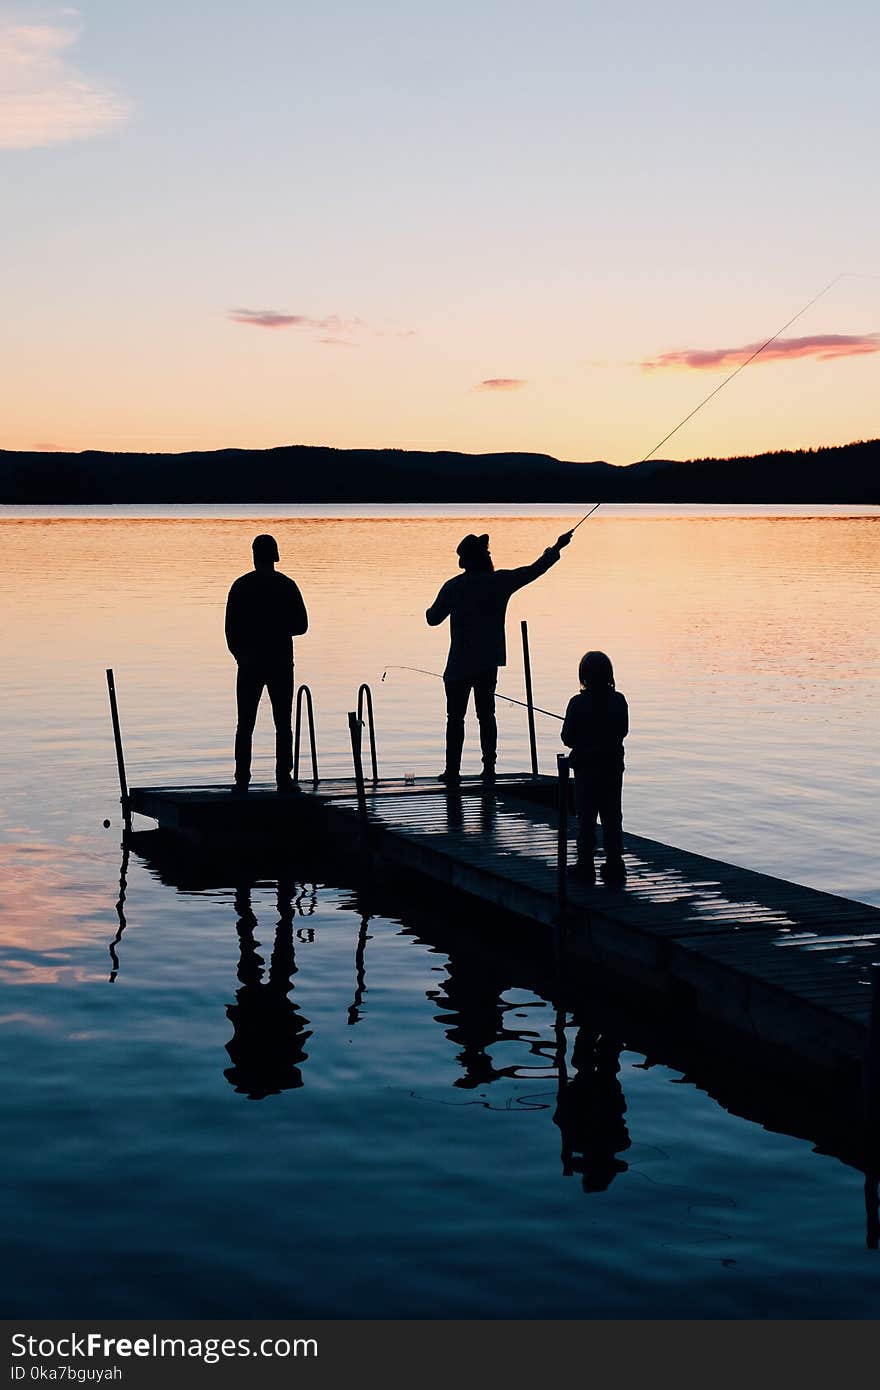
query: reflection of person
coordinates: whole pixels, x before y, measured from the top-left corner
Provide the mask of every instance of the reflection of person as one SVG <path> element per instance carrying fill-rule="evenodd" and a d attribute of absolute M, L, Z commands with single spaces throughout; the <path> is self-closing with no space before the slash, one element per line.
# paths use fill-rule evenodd
<path fill-rule="evenodd" d="M 462 1073 L 452 1082 L 456 1088 L 474 1090 L 487 1086 L 495 1080 L 516 1077 L 520 1070 L 514 1062 L 497 1067 L 492 1051 L 496 1044 L 530 1039 L 532 1034 L 507 1027 L 507 1012 L 514 1014 L 519 1006 L 505 1002 L 504 995 L 510 985 L 509 968 L 491 956 L 480 954 L 473 948 L 464 945 L 448 949 L 447 974 L 438 991 L 429 991 L 428 997 L 440 1004 L 443 1011 L 435 1016 L 436 1021 L 444 1025 L 446 1037 L 459 1048 L 456 1057 Z"/>
<path fill-rule="evenodd" d="M 581 1174 L 583 1190 L 588 1193 L 606 1191 L 615 1176 L 627 1170 L 627 1163 L 618 1156 L 629 1148 L 631 1143 L 625 1119 L 626 1103 L 619 1079 L 621 1043 L 602 1034 L 595 1033 L 588 1026 L 580 1026 L 571 1056 L 576 1073 L 572 1079 L 560 1085 L 554 1120 L 561 1130 L 563 1173 L 568 1176 L 576 1172 Z"/>
<path fill-rule="evenodd" d="M 512 570 L 495 570 L 490 553 L 488 534 L 466 536 L 456 548 L 462 573 L 446 582 L 426 614 L 428 625 L 435 626 L 450 618 L 450 650 L 444 674 L 447 701 L 446 764 L 439 780 L 454 784 L 459 781 L 464 735 L 464 720 L 472 690 L 479 725 L 484 781 L 494 781 L 497 749 L 497 728 L 495 714 L 495 691 L 499 667 L 506 664 L 505 619 L 508 602 L 513 593 L 539 578 L 560 558 L 560 549 L 569 543 L 572 533 L 564 533 L 535 563 Z"/>
<path fill-rule="evenodd" d="M 276 784 L 279 792 L 293 791 L 292 764 L 293 636 L 307 632 L 308 618 L 299 588 L 293 580 L 274 569 L 280 553 L 271 535 L 260 535 L 252 542 L 254 569 L 233 582 L 227 600 L 225 626 L 227 644 L 237 663 L 237 724 L 235 740 L 235 791 L 246 793 L 250 780 L 253 732 L 263 688 L 268 688 L 276 732 Z"/>
<path fill-rule="evenodd" d="M 290 998 L 292 976 L 296 973 L 293 938 L 293 911 L 290 887 L 278 884 L 278 921 L 267 979 L 263 979 L 263 962 L 258 953 L 255 935 L 256 919 L 252 909 L 250 887 L 238 888 L 235 899 L 240 950 L 238 977 L 241 985 L 236 994 L 236 1002 L 226 1010 L 235 1031 L 226 1048 L 233 1065 L 223 1073 L 236 1091 L 256 1100 L 303 1086 L 301 1065 L 308 1057 L 304 1044 L 311 1035 L 308 1022 Z"/>
<path fill-rule="evenodd" d="M 562 742 L 571 749 L 570 762 L 574 770 L 578 822 L 576 875 L 589 883 L 595 882 L 595 829 L 597 816 L 601 819 L 606 860 L 600 871 L 606 883 L 620 885 L 625 881 L 626 871 L 623 859 L 622 824 L 622 785 L 624 769 L 624 741 L 629 727 L 627 701 L 616 689 L 611 661 L 604 652 L 590 651 L 581 658 L 578 671 L 581 690 L 569 701 L 561 735 Z"/>

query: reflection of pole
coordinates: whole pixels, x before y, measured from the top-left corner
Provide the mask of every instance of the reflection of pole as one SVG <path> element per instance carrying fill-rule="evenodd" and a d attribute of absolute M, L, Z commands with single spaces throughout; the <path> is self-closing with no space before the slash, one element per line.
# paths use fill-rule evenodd
<path fill-rule="evenodd" d="M 880 1217 L 878 1213 L 878 1173 L 880 1169 L 880 1062 L 880 963 L 874 962 L 869 967 L 871 994 L 869 1022 L 863 1068 L 863 1091 L 865 1150 L 865 1190 L 868 1248 L 876 1250 L 880 1244 Z"/>
<path fill-rule="evenodd" d="M 532 775 L 538 777 L 538 764 L 534 712 L 528 631 L 528 625 L 526 620 L 521 620 L 521 627 L 526 697 L 527 702 L 528 724 Z"/>
<path fill-rule="evenodd" d="M 557 1118 L 561 1120 L 565 1103 L 565 1094 L 568 1084 L 568 1080 L 566 1060 L 567 1042 L 565 1031 L 566 1019 L 566 1009 L 557 1003 L 554 1026 L 556 1046 L 557 1086 Z M 572 1151 L 566 1125 L 561 1124 L 561 1157 L 564 1176 L 571 1176 L 573 1172 Z"/>
<path fill-rule="evenodd" d="M 878 1169 L 869 1164 L 866 1169 L 864 1186 L 866 1215 L 866 1245 L 869 1250 L 878 1250 L 880 1246 L 880 1190 L 878 1190 Z"/>
<path fill-rule="evenodd" d="M 368 937 L 368 916 L 364 914 L 361 918 L 355 957 L 356 975 L 356 988 L 353 1001 L 348 1011 L 348 1024 L 353 1025 L 359 1021 L 361 1008 L 365 991 L 365 950 Z"/>
<path fill-rule="evenodd" d="M 111 983 L 116 980 L 119 970 L 119 963 L 116 947 L 120 942 L 127 924 L 124 911 L 127 887 L 127 875 L 130 851 L 127 836 L 122 843 L 122 857 L 119 882 L 119 894 L 115 906 L 119 923 L 116 935 L 109 945 L 112 967 L 109 979 Z"/>
<path fill-rule="evenodd" d="M 120 728 L 113 670 L 109 667 L 106 672 L 115 745 L 120 789 L 120 799 L 124 824 L 127 831 L 131 831 L 131 816 Z"/>

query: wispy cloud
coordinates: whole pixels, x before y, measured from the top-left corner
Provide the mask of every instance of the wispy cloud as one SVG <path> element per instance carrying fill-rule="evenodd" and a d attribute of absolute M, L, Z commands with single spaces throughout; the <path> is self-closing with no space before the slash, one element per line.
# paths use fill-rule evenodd
<path fill-rule="evenodd" d="M 780 339 L 761 351 L 755 359 L 756 363 L 811 358 L 821 361 L 870 354 L 880 351 L 880 334 L 825 334 L 796 338 Z M 692 370 L 720 370 L 733 368 L 747 361 L 760 348 L 760 342 L 735 348 L 697 349 L 679 350 L 665 353 L 637 364 L 646 371 L 669 369 Z"/>
<path fill-rule="evenodd" d="M 346 320 L 337 315 L 332 315 L 322 318 L 317 318 L 301 314 L 292 314 L 272 309 L 261 309 L 237 308 L 229 311 L 229 318 L 236 323 L 270 329 L 293 328 L 317 331 L 330 334 L 351 333 L 366 327 L 365 323 L 357 318 Z"/>
<path fill-rule="evenodd" d="M 68 55 L 80 36 L 76 10 L 64 10 L 65 20 L 28 24 L 0 17 L 0 149 L 27 149 L 96 136 L 117 126 L 129 115 L 130 103 L 110 83 L 86 77 Z"/>
<path fill-rule="evenodd" d="M 512 391 L 520 389 L 528 383 L 525 379 L 499 377 L 486 379 L 480 382 L 474 389 L 480 391 Z"/>
<path fill-rule="evenodd" d="M 269 330 L 292 329 L 313 335 L 320 344 L 335 347 L 359 347 L 364 340 L 372 337 L 389 338 L 406 338 L 415 336 L 415 330 L 397 327 L 392 320 L 384 320 L 380 326 L 373 325 L 358 317 L 344 318 L 337 314 L 320 317 L 268 308 L 258 309 L 239 307 L 227 311 L 229 320 L 236 323 Z"/>

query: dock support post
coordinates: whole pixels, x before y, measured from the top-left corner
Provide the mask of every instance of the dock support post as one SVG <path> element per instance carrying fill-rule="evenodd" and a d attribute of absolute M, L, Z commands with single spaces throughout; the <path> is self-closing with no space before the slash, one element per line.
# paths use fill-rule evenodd
<path fill-rule="evenodd" d="M 532 776 L 538 777 L 538 765 L 534 710 L 528 631 L 528 625 L 526 620 L 521 620 L 521 627 L 526 697 L 527 704 L 528 723 Z"/>
<path fill-rule="evenodd" d="M 568 839 L 569 763 L 567 755 L 559 754 L 557 760 L 559 794 L 558 803 L 557 872 L 557 911 L 560 923 L 565 911 L 567 898 L 566 885 Z"/>
<path fill-rule="evenodd" d="M 348 720 L 352 750 L 359 817 L 365 835 L 368 827 L 368 817 L 362 761 L 362 725 L 357 713 L 352 711 L 348 713 Z"/>
<path fill-rule="evenodd" d="M 120 801 L 125 831 L 131 833 L 131 814 L 118 711 L 113 670 L 107 667 L 106 673 L 115 746 L 120 790 Z"/>

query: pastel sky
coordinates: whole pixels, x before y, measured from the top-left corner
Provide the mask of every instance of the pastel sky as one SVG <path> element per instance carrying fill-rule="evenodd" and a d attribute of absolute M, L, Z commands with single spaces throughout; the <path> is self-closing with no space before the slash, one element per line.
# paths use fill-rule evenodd
<path fill-rule="evenodd" d="M 0 163 L 3 312 L 0 324 L 0 448 L 165 450 L 285 444 L 532 451 L 625 464 L 643 456 L 712 388 L 837 274 L 845 277 L 670 441 L 663 456 L 686 457 L 838 443 L 880 435 L 880 266 L 876 164 L 880 11 L 875 0 L 746 0 L 740 4 L 485 0 L 370 0 L 211 0 L 82 0 L 76 8 L 23 2 L 0 7 Z"/>

